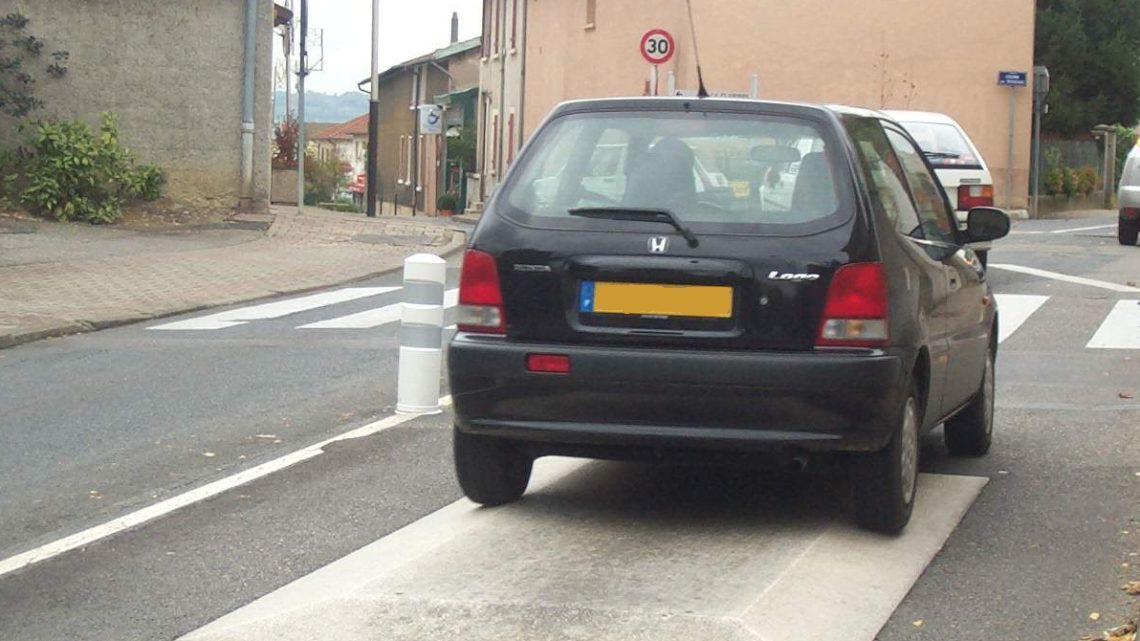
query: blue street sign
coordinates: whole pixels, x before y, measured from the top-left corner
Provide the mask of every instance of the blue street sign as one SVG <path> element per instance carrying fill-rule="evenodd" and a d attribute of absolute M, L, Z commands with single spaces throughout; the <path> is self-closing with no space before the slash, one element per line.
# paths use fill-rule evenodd
<path fill-rule="evenodd" d="M 1020 87 L 1027 86 L 1027 72 L 1009 71 L 1000 71 L 998 75 L 998 85 L 1005 86 Z"/>

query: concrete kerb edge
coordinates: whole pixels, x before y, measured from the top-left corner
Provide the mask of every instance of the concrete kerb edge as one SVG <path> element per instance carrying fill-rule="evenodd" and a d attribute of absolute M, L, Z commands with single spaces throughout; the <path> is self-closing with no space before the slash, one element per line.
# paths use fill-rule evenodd
<path fill-rule="evenodd" d="M 287 294 L 301 294 L 339 285 L 343 285 L 366 280 L 397 272 L 404 267 L 402 263 L 367 274 L 346 279 L 332 281 L 319 285 L 270 291 L 266 294 L 185 307 L 180 307 L 153 313 L 136 314 L 129 317 L 91 322 L 76 321 L 64 323 L 57 327 L 43 329 L 22 333 L 0 335 L 0 350 L 41 340 L 79 334 L 210 309 L 221 306 L 260 301 L 277 297 Z M 436 254 L 446 259 L 466 247 L 466 231 L 452 228 L 451 240 Z"/>

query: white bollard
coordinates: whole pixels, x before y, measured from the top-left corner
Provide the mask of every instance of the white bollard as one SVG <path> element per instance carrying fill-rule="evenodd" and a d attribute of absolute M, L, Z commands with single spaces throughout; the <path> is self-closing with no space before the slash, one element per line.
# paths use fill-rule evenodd
<path fill-rule="evenodd" d="M 442 359 L 442 340 L 444 288 L 446 277 L 446 261 L 438 256 L 427 254 L 417 254 L 406 258 L 404 265 L 404 297 L 401 316 L 398 374 L 397 414 L 437 414 L 441 412 L 439 400 Z"/>

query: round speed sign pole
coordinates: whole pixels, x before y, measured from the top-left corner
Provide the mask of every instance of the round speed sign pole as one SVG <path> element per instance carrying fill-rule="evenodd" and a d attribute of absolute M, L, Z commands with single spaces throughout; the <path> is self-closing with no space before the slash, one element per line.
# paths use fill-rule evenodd
<path fill-rule="evenodd" d="M 672 58 L 675 50 L 675 41 L 672 35 L 663 29 L 658 28 L 647 31 L 640 40 L 640 52 L 644 59 L 651 64 L 652 91 L 653 95 L 657 95 L 657 65 L 667 62 Z"/>

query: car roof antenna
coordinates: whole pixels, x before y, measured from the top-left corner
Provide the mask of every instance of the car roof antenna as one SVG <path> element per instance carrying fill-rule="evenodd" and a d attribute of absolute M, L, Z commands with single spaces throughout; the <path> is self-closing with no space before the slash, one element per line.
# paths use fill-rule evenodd
<path fill-rule="evenodd" d="M 692 14 L 691 0 L 686 0 L 688 11 L 689 22 L 696 63 L 696 68 L 698 79 L 698 89 L 697 98 L 708 98 L 708 93 L 703 82 L 703 77 L 702 75 L 694 24 Z"/>

